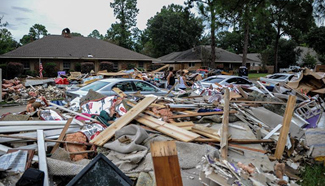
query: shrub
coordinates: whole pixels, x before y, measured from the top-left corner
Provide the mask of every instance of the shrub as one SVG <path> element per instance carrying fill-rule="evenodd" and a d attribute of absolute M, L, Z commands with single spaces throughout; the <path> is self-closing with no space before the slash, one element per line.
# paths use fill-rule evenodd
<path fill-rule="evenodd" d="M 84 73 L 90 73 L 91 70 L 94 70 L 94 63 L 92 62 L 84 62 L 82 63 L 81 64 L 81 72 Z"/>
<path fill-rule="evenodd" d="M 2 70 L 2 78 L 4 79 L 8 79 L 7 76 L 7 64 L 5 63 L 1 64 L 0 63 L 0 67 Z"/>
<path fill-rule="evenodd" d="M 99 66 L 100 70 L 107 70 L 108 72 L 112 72 L 114 67 L 114 64 L 111 62 L 101 62 Z"/>
<path fill-rule="evenodd" d="M 249 73 L 257 73 L 257 70 L 249 70 Z"/>
<path fill-rule="evenodd" d="M 24 68 L 23 64 L 22 64 L 18 62 L 9 62 L 7 66 L 7 70 L 6 68 L 8 79 L 11 79 L 15 77 L 21 76 L 22 72 L 23 74 Z"/>
<path fill-rule="evenodd" d="M 28 70 L 27 69 L 24 73 L 24 75 L 27 75 L 35 77 L 38 75 L 39 75 L 37 71 L 33 70 L 34 71 Z"/>
<path fill-rule="evenodd" d="M 133 63 L 128 63 L 127 66 L 128 71 L 129 69 L 133 69 L 136 65 Z"/>
<path fill-rule="evenodd" d="M 44 64 L 43 65 L 43 69 L 45 73 L 44 72 L 43 76 L 52 77 L 56 77 L 57 75 L 58 67 L 57 69 L 57 64 L 54 62 L 49 62 Z"/>
<path fill-rule="evenodd" d="M 81 64 L 80 63 L 76 63 L 75 66 L 74 70 L 77 72 L 81 72 Z"/>

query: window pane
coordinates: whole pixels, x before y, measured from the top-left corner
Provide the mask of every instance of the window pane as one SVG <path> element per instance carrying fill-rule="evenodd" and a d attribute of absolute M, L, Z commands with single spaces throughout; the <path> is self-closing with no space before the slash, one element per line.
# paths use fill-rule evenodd
<path fill-rule="evenodd" d="M 156 88 L 151 85 L 147 83 L 141 82 L 134 82 L 136 87 L 137 91 L 155 91 Z"/>
<path fill-rule="evenodd" d="M 134 91 L 132 85 L 132 83 L 130 82 L 120 82 L 116 84 L 112 87 L 114 88 L 118 88 L 123 91 L 126 92 Z"/>
<path fill-rule="evenodd" d="M 203 81 L 203 82 L 212 83 L 219 83 L 223 80 L 225 79 L 223 78 L 208 78 L 204 80 Z"/>
<path fill-rule="evenodd" d="M 70 69 L 70 62 L 63 62 L 63 69 Z"/>
<path fill-rule="evenodd" d="M 230 78 L 230 79 L 225 82 L 229 83 L 237 83 L 237 78 Z"/>
<path fill-rule="evenodd" d="M 99 90 L 100 89 L 109 84 L 109 82 L 95 81 L 97 82 L 91 83 L 91 84 L 80 89 L 80 90 L 87 91 L 91 89 L 95 91 Z"/>

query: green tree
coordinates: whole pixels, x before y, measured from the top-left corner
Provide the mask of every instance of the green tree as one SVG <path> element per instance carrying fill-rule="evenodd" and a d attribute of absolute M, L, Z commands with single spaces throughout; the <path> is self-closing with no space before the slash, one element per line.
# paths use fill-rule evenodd
<path fill-rule="evenodd" d="M 133 44 L 131 36 L 132 36 L 132 30 L 136 25 L 136 17 L 139 11 L 136 6 L 137 4 L 137 0 L 114 0 L 114 2 L 110 3 L 110 7 L 114 9 L 114 15 L 119 21 L 112 24 L 110 29 L 107 31 L 106 38 L 119 45 L 125 48 L 131 49 L 133 48 Z"/>
<path fill-rule="evenodd" d="M 311 69 L 313 69 L 315 66 L 317 62 L 316 58 L 311 55 L 310 55 L 309 51 L 304 57 L 302 60 L 303 60 L 303 66 L 307 67 Z"/>
<path fill-rule="evenodd" d="M 74 36 L 84 36 L 80 33 L 76 32 L 72 32 L 71 35 Z"/>
<path fill-rule="evenodd" d="M 24 45 L 31 42 L 42 38 L 43 37 L 48 35 L 48 31 L 47 31 L 46 27 L 40 24 L 35 24 L 29 29 L 29 33 L 23 36 L 21 40 L 20 38 L 20 42 L 23 46 Z"/>
<path fill-rule="evenodd" d="M 312 29 L 308 34 L 306 38 L 307 44 L 314 49 L 317 53 L 321 55 L 325 55 L 325 27 L 323 26 L 321 27 Z"/>
<path fill-rule="evenodd" d="M 7 23 L 1 23 L 3 17 L 0 17 L 0 55 L 8 52 L 18 47 L 19 45 L 13 38 L 11 33 L 10 32 L 10 31 L 5 28 L 3 28 L 9 24 Z"/>
<path fill-rule="evenodd" d="M 222 21 L 217 21 L 218 19 L 218 14 L 220 5 L 218 0 L 188 0 L 184 3 L 189 6 L 187 7 L 189 8 L 193 8 L 195 3 L 198 8 L 199 8 L 199 12 L 202 17 L 206 19 L 205 20 L 207 24 L 210 29 L 211 43 L 211 57 L 210 66 L 211 68 L 215 68 L 216 66 L 215 62 L 216 58 L 215 49 L 216 45 L 215 40 L 215 35 L 217 27 L 217 25 L 222 25 Z"/>
<path fill-rule="evenodd" d="M 309 0 L 269 0 L 268 12 L 269 12 L 272 19 L 271 22 L 273 26 L 276 30 L 276 35 L 274 45 L 274 71 L 278 73 L 279 56 L 278 52 L 279 48 L 279 42 L 281 37 L 285 35 L 291 36 L 295 41 L 299 41 L 303 33 L 307 33 L 310 28 L 315 25 L 313 16 L 312 15 L 313 8 L 312 7 L 312 2 Z"/>
<path fill-rule="evenodd" d="M 142 39 L 145 43 L 145 45 L 151 47 L 152 51 L 153 57 L 159 57 L 171 53 L 171 52 L 187 50 L 198 44 L 204 27 L 201 19 L 197 18 L 186 9 L 179 5 L 172 4 L 166 7 L 165 6 L 153 17 L 148 20 L 147 25 L 147 30 L 143 32 L 145 34 Z"/>
<path fill-rule="evenodd" d="M 104 36 L 101 34 L 100 33 L 97 29 L 94 30 L 87 36 L 90 37 L 98 39 L 102 39 L 100 40 L 104 39 Z"/>

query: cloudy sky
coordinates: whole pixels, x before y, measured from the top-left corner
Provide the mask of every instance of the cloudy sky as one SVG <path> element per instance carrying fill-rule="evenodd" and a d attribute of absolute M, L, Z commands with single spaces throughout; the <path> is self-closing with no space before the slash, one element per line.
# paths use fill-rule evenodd
<path fill-rule="evenodd" d="M 2 23 L 7 22 L 10 24 L 6 27 L 12 34 L 15 40 L 19 41 L 22 37 L 24 35 L 28 33 L 30 27 L 37 23 L 44 25 L 50 34 L 61 34 L 62 29 L 69 28 L 73 32 L 78 32 L 85 36 L 92 32 L 96 28 L 103 36 L 111 25 L 116 21 L 110 3 L 114 0 L 1 0 L 0 12 L 0 16 L 3 16 Z M 142 30 L 146 27 L 147 20 L 155 15 L 164 5 L 168 5 L 173 3 L 176 4 L 184 5 L 184 0 L 137 0 L 137 6 L 139 10 L 139 13 L 137 17 L 137 27 Z"/>

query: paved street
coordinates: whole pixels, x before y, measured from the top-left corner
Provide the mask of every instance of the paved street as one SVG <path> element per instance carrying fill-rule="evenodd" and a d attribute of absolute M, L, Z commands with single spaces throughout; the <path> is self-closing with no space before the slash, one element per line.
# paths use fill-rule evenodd
<path fill-rule="evenodd" d="M 26 105 L 21 105 L 23 106 L 16 106 L 4 107 L 0 107 L 0 116 L 4 114 L 9 112 L 14 113 L 25 111 L 26 107 Z"/>

